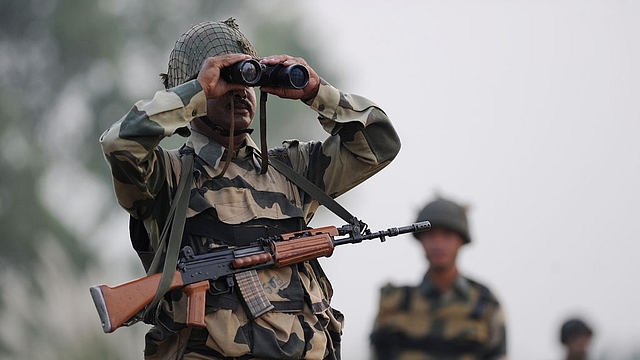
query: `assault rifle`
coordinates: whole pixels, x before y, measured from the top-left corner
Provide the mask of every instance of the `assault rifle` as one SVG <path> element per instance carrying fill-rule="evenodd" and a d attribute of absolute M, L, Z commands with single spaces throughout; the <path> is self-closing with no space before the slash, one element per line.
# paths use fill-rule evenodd
<path fill-rule="evenodd" d="M 262 291 L 262 287 L 259 283 L 255 284 L 257 277 L 244 276 L 254 270 L 272 267 L 279 268 L 318 258 L 331 256 L 335 246 L 355 243 L 378 238 L 383 242 L 389 237 L 406 233 L 422 231 L 430 229 L 431 225 L 428 221 L 421 222 L 398 228 L 391 228 L 373 233 L 366 229 L 366 225 L 354 218 L 352 222 L 339 228 L 332 226 L 304 230 L 260 239 L 249 245 L 231 248 L 227 247 L 216 248 L 210 252 L 196 255 L 188 245 L 183 248 L 169 290 L 181 289 L 188 296 L 187 309 L 187 326 L 204 328 L 205 305 L 206 293 L 219 294 L 231 291 L 237 281 L 239 286 L 244 282 L 255 282 L 248 287 Z M 127 282 L 117 286 L 97 285 L 91 287 L 90 292 L 102 323 L 103 331 L 110 334 L 141 311 L 154 299 L 162 274 L 158 273 Z M 251 316 L 256 317 L 268 311 L 273 307 L 263 293 L 242 294 Z M 240 286 L 240 293 L 244 287 Z"/>

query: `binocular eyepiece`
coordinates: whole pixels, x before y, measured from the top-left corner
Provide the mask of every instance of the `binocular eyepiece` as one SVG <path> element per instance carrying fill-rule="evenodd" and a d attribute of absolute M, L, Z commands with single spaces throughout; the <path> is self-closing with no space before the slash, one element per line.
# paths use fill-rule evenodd
<path fill-rule="evenodd" d="M 221 77 L 229 83 L 234 83 L 241 84 L 252 87 L 259 86 L 268 86 L 288 88 L 299 89 L 306 87 L 309 81 L 309 71 L 302 65 L 296 64 L 289 66 L 285 66 L 281 64 L 271 65 L 265 65 L 253 59 L 247 59 L 239 62 L 225 68 L 221 69 Z"/>

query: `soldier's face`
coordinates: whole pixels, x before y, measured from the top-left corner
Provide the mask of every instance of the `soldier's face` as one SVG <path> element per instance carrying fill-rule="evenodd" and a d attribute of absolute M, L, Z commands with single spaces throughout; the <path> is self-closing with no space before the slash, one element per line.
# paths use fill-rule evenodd
<path fill-rule="evenodd" d="M 585 357 L 587 354 L 591 339 L 592 336 L 587 334 L 580 334 L 572 336 L 568 341 L 566 345 L 569 353 L 570 354 L 575 356 L 575 358 Z"/>
<path fill-rule="evenodd" d="M 228 131 L 233 120 L 235 123 L 235 130 L 245 129 L 251 126 L 256 110 L 256 98 L 254 88 L 246 87 L 241 91 L 236 91 L 230 92 L 226 95 L 216 99 L 207 99 L 207 116 L 213 123 L 222 127 Z M 233 102 L 233 114 L 231 111 Z"/>
<path fill-rule="evenodd" d="M 445 270 L 455 266 L 458 252 L 463 243 L 463 239 L 457 232 L 438 227 L 435 227 L 429 231 L 422 232 L 420 236 L 420 240 L 425 251 L 431 269 L 436 270 Z"/>

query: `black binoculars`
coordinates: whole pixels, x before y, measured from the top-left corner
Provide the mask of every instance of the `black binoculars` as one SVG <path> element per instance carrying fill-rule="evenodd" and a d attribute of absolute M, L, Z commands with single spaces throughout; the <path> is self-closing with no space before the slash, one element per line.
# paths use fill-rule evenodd
<path fill-rule="evenodd" d="M 253 59 L 247 59 L 239 62 L 225 68 L 221 69 L 221 77 L 229 83 L 234 83 L 241 84 L 252 87 L 259 86 L 268 86 L 288 88 L 299 89 L 306 87 L 309 81 L 309 71 L 302 65 L 296 64 L 289 66 L 285 66 L 281 64 L 271 65 L 265 65 Z"/>

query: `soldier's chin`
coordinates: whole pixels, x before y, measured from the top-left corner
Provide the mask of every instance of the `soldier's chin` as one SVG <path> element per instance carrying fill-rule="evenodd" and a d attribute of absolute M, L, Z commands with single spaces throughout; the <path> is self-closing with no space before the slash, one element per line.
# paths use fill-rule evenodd
<path fill-rule="evenodd" d="M 430 264 L 430 268 L 436 270 L 446 270 L 450 268 L 452 266 L 450 262 L 443 259 L 437 259 L 431 258 L 429 259 L 428 259 Z"/>

